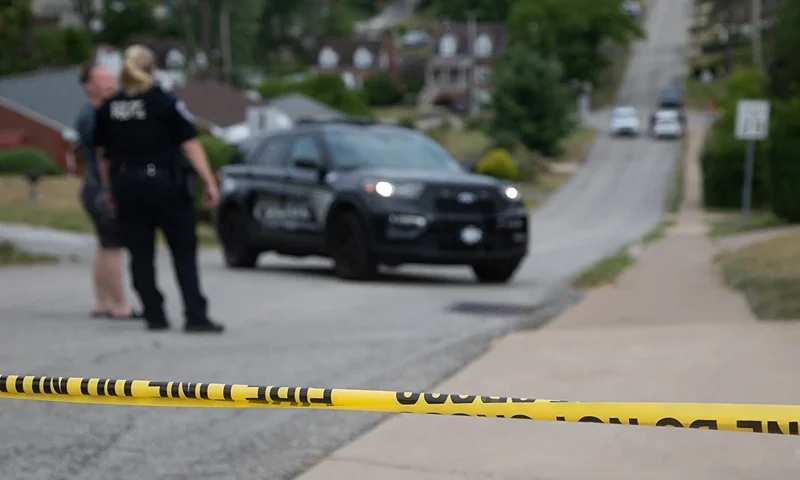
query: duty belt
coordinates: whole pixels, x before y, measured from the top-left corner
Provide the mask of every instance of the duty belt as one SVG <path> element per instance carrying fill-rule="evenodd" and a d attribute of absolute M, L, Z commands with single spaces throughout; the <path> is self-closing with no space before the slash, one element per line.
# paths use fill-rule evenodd
<path fill-rule="evenodd" d="M 150 163 L 143 166 L 131 166 L 123 165 L 119 167 L 119 176 L 144 176 L 151 177 L 171 175 L 171 170 L 167 168 L 158 167 L 154 164 Z"/>

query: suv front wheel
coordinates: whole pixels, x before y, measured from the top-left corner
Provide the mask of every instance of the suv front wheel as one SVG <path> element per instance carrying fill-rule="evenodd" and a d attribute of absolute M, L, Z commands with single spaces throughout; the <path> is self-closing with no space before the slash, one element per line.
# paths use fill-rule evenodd
<path fill-rule="evenodd" d="M 332 223 L 328 239 L 328 245 L 331 256 L 335 264 L 334 268 L 336 275 L 343 279 L 354 280 L 365 280 L 373 278 L 377 272 L 377 265 L 368 249 L 367 232 L 363 223 L 355 212 L 346 212 L 337 216 Z"/>
<path fill-rule="evenodd" d="M 473 271 L 479 282 L 484 283 L 507 283 L 514 275 L 521 262 L 521 259 L 514 259 L 495 262 L 487 264 L 475 265 L 472 266 Z"/>
<path fill-rule="evenodd" d="M 233 268 L 254 268 L 260 255 L 261 251 L 248 246 L 247 241 L 246 222 L 239 208 L 232 207 L 225 210 L 220 220 L 219 235 L 222 247 L 224 259 L 227 266 Z"/>

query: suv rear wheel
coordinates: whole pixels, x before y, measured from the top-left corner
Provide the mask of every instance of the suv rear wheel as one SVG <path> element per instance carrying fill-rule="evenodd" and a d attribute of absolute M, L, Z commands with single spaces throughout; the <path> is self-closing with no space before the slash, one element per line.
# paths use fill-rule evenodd
<path fill-rule="evenodd" d="M 260 250 L 250 247 L 247 243 L 246 221 L 243 217 L 241 209 L 237 207 L 232 207 L 225 210 L 220 221 L 219 234 L 226 266 L 233 268 L 254 268 L 260 255 Z"/>
<path fill-rule="evenodd" d="M 472 267 L 473 271 L 479 282 L 484 283 L 507 283 L 513 276 L 521 262 L 521 259 L 513 259 L 486 264 L 476 265 Z"/>
<path fill-rule="evenodd" d="M 331 225 L 331 230 L 328 237 L 328 245 L 331 256 L 335 263 L 334 269 L 337 276 L 344 279 L 353 280 L 365 280 L 373 278 L 377 272 L 377 265 L 368 249 L 367 234 L 365 226 L 358 215 L 353 212 L 346 212 L 336 216 Z"/>

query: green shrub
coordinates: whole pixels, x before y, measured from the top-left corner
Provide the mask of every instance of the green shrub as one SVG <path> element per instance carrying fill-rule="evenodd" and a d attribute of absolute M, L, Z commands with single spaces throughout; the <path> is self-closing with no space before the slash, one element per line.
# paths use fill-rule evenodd
<path fill-rule="evenodd" d="M 798 162 L 798 152 L 800 152 L 800 98 L 794 98 L 787 102 L 775 105 L 768 148 L 768 162 L 770 169 L 771 205 L 773 213 L 785 220 L 792 222 L 800 222 L 800 162 Z"/>
<path fill-rule="evenodd" d="M 0 150 L 0 175 L 24 175 L 30 173 L 53 175 L 62 174 L 61 170 L 46 153 L 36 148 L 30 147 L 18 147 L 5 150 Z"/>
<path fill-rule="evenodd" d="M 199 137 L 199 140 L 206 153 L 211 169 L 216 172 L 231 160 L 235 152 L 235 147 L 226 143 L 222 140 L 212 136 L 208 136 L 204 135 Z"/>
<path fill-rule="evenodd" d="M 746 142 L 734 138 L 736 109 L 737 101 L 746 98 L 762 98 L 766 96 L 767 78 L 752 68 L 739 68 L 733 72 L 727 83 L 720 107 L 721 115 L 709 131 L 709 138 L 701 155 L 701 166 L 703 174 L 703 199 L 705 207 L 718 208 L 739 208 L 741 204 Z M 764 206 L 770 201 L 769 174 L 769 164 L 766 160 L 767 149 L 765 142 L 758 142 L 756 152 L 756 168 L 754 174 L 752 204 L 755 208 Z"/>
<path fill-rule="evenodd" d="M 396 105 L 402 102 L 404 93 L 395 81 L 388 74 L 382 73 L 370 77 L 365 80 L 363 84 L 363 90 L 368 104 L 372 106 L 389 106 Z"/>
<path fill-rule="evenodd" d="M 519 143 L 519 136 L 512 132 L 504 131 L 496 133 L 493 137 L 493 145 L 495 148 L 504 149 L 508 151 L 512 151 L 516 148 Z"/>
<path fill-rule="evenodd" d="M 264 100 L 268 100 L 279 97 L 292 91 L 291 85 L 289 83 L 279 79 L 271 78 L 264 79 L 259 87 L 259 93 Z"/>
<path fill-rule="evenodd" d="M 510 180 L 516 180 L 519 174 L 518 167 L 508 150 L 499 148 L 492 150 L 479 161 L 476 169 L 477 173 L 488 175 L 496 178 Z"/>
<path fill-rule="evenodd" d="M 198 138 L 206 154 L 211 168 L 214 173 L 218 172 L 220 168 L 230 162 L 236 151 L 234 147 L 215 137 L 202 135 Z M 204 183 L 201 179 L 197 178 L 195 188 L 195 204 L 199 212 L 202 220 L 208 218 L 208 213 L 202 203 L 204 189 L 205 187 Z"/>
<path fill-rule="evenodd" d="M 414 121 L 413 117 L 409 116 L 405 116 L 398 121 L 398 125 L 406 128 L 413 129 L 415 128 Z"/>

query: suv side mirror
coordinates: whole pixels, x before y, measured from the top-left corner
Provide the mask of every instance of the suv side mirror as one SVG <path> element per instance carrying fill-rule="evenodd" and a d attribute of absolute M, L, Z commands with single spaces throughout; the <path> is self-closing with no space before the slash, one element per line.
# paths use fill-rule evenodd
<path fill-rule="evenodd" d="M 320 162 L 311 158 L 302 157 L 294 159 L 293 164 L 294 166 L 299 168 L 306 169 L 319 170 L 322 166 Z"/>

